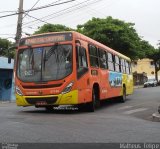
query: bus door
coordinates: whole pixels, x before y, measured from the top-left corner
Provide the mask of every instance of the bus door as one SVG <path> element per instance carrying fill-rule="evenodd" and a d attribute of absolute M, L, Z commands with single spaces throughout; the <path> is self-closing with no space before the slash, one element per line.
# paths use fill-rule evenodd
<path fill-rule="evenodd" d="M 88 46 L 84 46 L 87 45 L 82 41 L 77 40 L 76 43 L 76 59 L 77 75 L 77 84 L 79 99 L 79 103 L 84 103 L 92 97 L 90 97 L 88 96 L 92 93 L 91 92 L 89 88 L 89 72 L 87 59 L 87 55 L 86 48 Z"/>

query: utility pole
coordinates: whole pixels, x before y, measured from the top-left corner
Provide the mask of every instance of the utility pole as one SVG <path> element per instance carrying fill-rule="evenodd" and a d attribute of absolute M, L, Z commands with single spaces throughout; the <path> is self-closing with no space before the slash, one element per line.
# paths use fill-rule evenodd
<path fill-rule="evenodd" d="M 18 16 L 17 27 L 16 38 L 15 36 L 16 46 L 17 46 L 21 37 L 22 33 L 22 26 L 23 12 L 23 0 L 19 0 L 19 7 L 18 12 L 19 12 Z"/>

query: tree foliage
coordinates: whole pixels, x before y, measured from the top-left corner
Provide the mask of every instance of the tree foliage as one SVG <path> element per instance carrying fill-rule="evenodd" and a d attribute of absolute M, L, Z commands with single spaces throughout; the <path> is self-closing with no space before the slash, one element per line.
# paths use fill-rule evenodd
<path fill-rule="evenodd" d="M 11 52 L 10 50 L 8 54 L 8 49 L 14 44 L 12 42 L 6 39 L 4 39 L 0 38 L 0 56 L 7 56 L 5 57 L 11 56 L 9 57 L 13 58 L 15 53 L 13 49 Z"/>
<path fill-rule="evenodd" d="M 38 34 L 50 32 L 58 32 L 65 31 L 69 31 L 74 30 L 70 28 L 63 25 L 57 24 L 45 24 L 39 28 L 34 34 Z"/>
<path fill-rule="evenodd" d="M 108 17 L 104 19 L 97 18 L 93 18 L 84 24 L 82 25 L 78 25 L 78 31 L 96 40 L 108 46 L 125 55 L 130 57 L 132 59 L 136 59 L 145 57 L 146 53 L 145 49 L 149 50 L 147 49 L 153 48 L 148 42 L 144 41 L 140 38 L 138 34 L 134 28 L 134 24 L 132 23 L 125 23 L 124 21 L 117 19 L 113 19 L 112 17 Z"/>

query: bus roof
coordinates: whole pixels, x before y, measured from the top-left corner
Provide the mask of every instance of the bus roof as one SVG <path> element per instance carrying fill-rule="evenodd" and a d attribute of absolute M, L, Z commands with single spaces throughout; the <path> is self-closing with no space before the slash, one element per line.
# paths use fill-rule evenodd
<path fill-rule="evenodd" d="M 104 49 L 115 55 L 116 55 L 129 61 L 130 61 L 132 60 L 128 57 L 114 50 L 103 44 L 99 43 L 100 42 L 93 40 L 95 39 L 91 39 L 91 38 L 84 35 L 75 31 L 64 31 L 62 32 L 52 32 L 40 34 L 33 35 L 29 37 L 22 38 L 21 40 L 25 39 L 29 39 L 30 38 L 40 36 L 38 37 L 45 35 L 46 35 L 60 34 L 61 33 L 61 34 L 66 33 L 72 33 L 73 35 L 76 39 L 80 39 L 86 41 L 99 47 L 100 48 Z"/>

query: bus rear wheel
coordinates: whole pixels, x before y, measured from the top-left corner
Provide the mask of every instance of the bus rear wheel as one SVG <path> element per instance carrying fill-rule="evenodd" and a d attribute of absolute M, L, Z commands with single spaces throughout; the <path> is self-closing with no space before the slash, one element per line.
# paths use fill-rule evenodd
<path fill-rule="evenodd" d="M 100 103 L 98 94 L 94 88 L 93 87 L 92 94 L 92 101 L 89 103 L 87 103 L 87 107 L 86 107 L 88 112 L 94 112 L 96 108 L 100 107 Z"/>
<path fill-rule="evenodd" d="M 119 97 L 120 102 L 124 103 L 126 100 L 126 89 L 124 85 L 123 90 L 123 95 Z"/>

